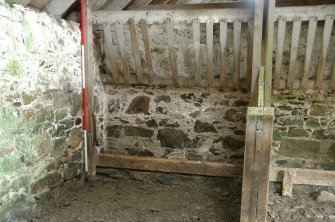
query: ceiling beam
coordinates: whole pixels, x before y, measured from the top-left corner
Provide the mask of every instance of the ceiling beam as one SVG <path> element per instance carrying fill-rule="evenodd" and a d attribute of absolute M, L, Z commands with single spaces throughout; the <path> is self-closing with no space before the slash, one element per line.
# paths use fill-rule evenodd
<path fill-rule="evenodd" d="M 20 4 L 24 6 L 28 5 L 31 1 L 32 0 L 7 0 L 5 1 L 9 4 Z"/>
<path fill-rule="evenodd" d="M 156 5 L 132 5 L 127 8 L 127 10 L 184 10 L 205 9 L 212 9 L 233 8 L 251 8 L 254 6 L 254 2 L 230 2 L 228 3 L 214 3 L 194 4 L 176 4 Z"/>
<path fill-rule="evenodd" d="M 62 18 L 77 1 L 78 0 L 50 0 L 42 10 L 43 11 L 56 16 Z"/>
<path fill-rule="evenodd" d="M 29 3 L 29 7 L 30 6 L 38 10 L 40 10 L 46 6 L 46 4 L 51 0 L 33 0 Z"/>

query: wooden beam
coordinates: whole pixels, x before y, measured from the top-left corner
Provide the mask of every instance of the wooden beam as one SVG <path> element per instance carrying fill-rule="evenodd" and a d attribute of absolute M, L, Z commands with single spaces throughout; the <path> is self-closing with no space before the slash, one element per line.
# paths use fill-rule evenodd
<path fill-rule="evenodd" d="M 236 165 L 227 163 L 213 162 L 199 161 L 181 160 L 165 159 L 161 158 L 143 157 L 126 156 L 118 155 L 102 154 L 98 154 L 97 157 L 97 167 L 110 167 L 120 169 L 126 169 L 139 170 L 152 171 L 174 173 L 194 175 L 229 177 L 240 178 L 242 174 L 242 165 Z"/>
<path fill-rule="evenodd" d="M 260 71 L 262 54 L 262 42 L 263 20 L 263 16 L 264 0 L 258 0 L 255 2 L 254 17 L 254 26 L 253 47 L 253 54 L 252 59 L 253 57 L 252 66 L 252 71 L 251 92 L 251 104 L 255 105 L 257 101 L 257 82 L 259 71 Z"/>
<path fill-rule="evenodd" d="M 227 38 L 227 21 L 225 20 L 221 20 L 220 23 L 220 88 L 222 89 L 226 87 L 227 87 L 226 78 L 226 63 L 227 65 L 226 56 Z"/>
<path fill-rule="evenodd" d="M 273 76 L 272 72 L 273 63 L 272 65 L 273 54 L 273 50 L 274 28 L 274 18 L 275 0 L 269 0 L 267 1 L 266 16 L 266 23 L 265 34 L 266 32 L 265 41 L 265 67 L 264 88 L 264 106 L 267 107 L 271 107 L 272 103 L 272 82 Z"/>
<path fill-rule="evenodd" d="M 271 150 L 273 129 L 274 112 L 274 108 L 268 107 L 249 107 L 247 114 L 246 139 L 243 176 L 242 196 L 241 209 L 241 222 L 265 222 L 267 214 L 267 204 L 269 180 L 269 171 Z"/>
<path fill-rule="evenodd" d="M 234 49 L 233 60 L 233 78 L 234 88 L 237 89 L 239 88 L 240 74 L 240 63 L 241 57 L 240 59 L 241 43 L 241 21 L 239 20 L 235 20 L 234 23 L 233 28 L 234 26 L 234 31 L 233 38 L 234 38 L 233 42 L 234 46 L 233 51 Z"/>
<path fill-rule="evenodd" d="M 123 30 L 123 26 L 121 22 L 116 22 L 115 26 L 116 28 L 116 33 L 119 47 L 121 63 L 122 63 L 122 70 L 124 81 L 126 84 L 130 84 L 130 75 L 129 71 L 128 60 L 126 55 L 125 46 L 124 35 Z"/>
<path fill-rule="evenodd" d="M 225 9 L 223 8 L 230 9 L 235 9 L 239 8 L 246 9 L 250 9 L 254 6 L 254 2 L 227 2 L 225 3 L 212 3 L 192 4 L 164 4 L 166 5 L 157 4 L 143 5 L 145 4 L 139 5 L 134 5 L 136 4 L 131 5 L 126 9 L 130 10 L 184 10 L 205 9 Z"/>
<path fill-rule="evenodd" d="M 151 52 L 150 41 L 148 31 L 148 27 L 145 21 L 143 20 L 139 23 L 141 23 L 141 28 L 143 41 L 145 52 L 146 61 L 147 73 L 148 82 L 149 84 L 152 83 L 153 75 L 153 69 Z"/>
<path fill-rule="evenodd" d="M 148 4 L 155 5 L 164 5 L 170 0 L 153 0 Z"/>
<path fill-rule="evenodd" d="M 335 59 L 334 57 L 333 68 L 331 76 L 330 88 L 331 90 L 335 90 Z"/>
<path fill-rule="evenodd" d="M 26 6 L 33 0 L 7 0 L 5 1 L 9 4 L 20 4 L 24 6 Z"/>
<path fill-rule="evenodd" d="M 108 64 L 110 64 L 110 66 L 113 78 L 113 81 L 116 85 L 119 81 L 119 76 L 117 64 L 115 56 L 115 51 L 113 41 L 111 34 L 110 24 L 104 24 L 104 33 L 106 48 L 107 52 Z"/>
<path fill-rule="evenodd" d="M 169 20 L 170 20 L 174 23 L 187 23 L 191 24 L 194 20 L 198 19 L 200 23 L 205 23 L 210 20 L 214 23 L 218 23 L 223 19 L 227 20 L 228 23 L 233 22 L 237 19 L 241 20 L 241 22 L 246 22 L 253 18 L 253 13 L 251 9 L 214 9 L 210 10 L 202 9 L 198 9 L 196 10 L 171 10 L 135 11 L 95 11 L 93 21 L 95 24 L 114 23 L 116 22 L 127 23 L 129 18 L 133 18 L 135 23 L 139 23 L 143 19 L 149 24 L 158 23 L 162 24 Z"/>
<path fill-rule="evenodd" d="M 307 38 L 306 49 L 305 56 L 305 60 L 303 74 L 301 85 L 302 90 L 303 89 L 307 89 L 308 87 L 308 82 L 310 75 L 310 71 L 311 65 L 310 65 L 312 54 L 315 38 L 316 34 L 317 24 L 317 19 L 316 17 L 312 17 L 311 19 L 310 17 L 309 24 Z"/>
<path fill-rule="evenodd" d="M 50 0 L 43 9 L 42 11 L 55 15 L 58 17 L 63 18 L 64 16 L 69 10 L 77 1 L 78 0 Z"/>
<path fill-rule="evenodd" d="M 293 86 L 295 78 L 295 73 L 297 56 L 299 43 L 301 26 L 301 19 L 297 17 L 298 18 L 295 18 L 293 22 L 292 35 L 291 43 L 290 56 L 289 70 L 288 72 L 287 87 L 289 89 L 293 89 Z"/>
<path fill-rule="evenodd" d="M 30 6 L 38 10 L 40 10 L 44 8 L 48 2 L 50 0 L 31 0 L 29 4 L 29 6 Z"/>
<path fill-rule="evenodd" d="M 194 76 L 195 86 L 200 86 L 201 84 L 200 67 L 201 67 L 200 54 L 200 24 L 198 20 L 194 20 L 193 23 L 193 39 L 194 57 Z"/>
<path fill-rule="evenodd" d="M 86 0 L 84 7 L 84 14 L 85 22 L 84 20 L 85 40 L 84 51 L 85 71 L 84 76 L 85 74 L 86 98 L 86 105 L 87 121 L 86 125 L 87 139 L 88 172 L 88 177 L 90 180 L 94 180 L 96 173 L 96 151 L 94 143 L 94 121 L 93 117 L 94 113 L 94 93 L 93 86 L 94 82 L 93 78 L 94 72 L 94 66 L 93 62 L 94 58 L 93 45 L 93 38 L 92 21 L 91 23 L 92 15 L 91 7 L 88 0 Z"/>
<path fill-rule="evenodd" d="M 328 55 L 330 39 L 333 27 L 333 24 L 335 15 L 334 16 L 326 16 L 326 20 L 325 20 L 323 36 L 321 49 L 317 71 L 316 79 L 316 83 L 315 87 L 319 90 L 322 89 L 324 78 L 324 74 L 326 67 L 327 54 Z M 334 15 L 335 13 L 335 11 L 334 10 Z"/>
<path fill-rule="evenodd" d="M 334 15 L 335 9 L 335 4 L 331 4 L 329 5 L 305 6 L 297 7 L 279 7 L 275 8 L 274 19 L 276 21 L 280 18 L 278 17 L 283 17 L 288 21 L 294 21 L 295 17 L 299 17 L 301 21 L 309 21 L 310 17 L 315 17 L 319 20 L 325 20 L 327 16 L 332 15 Z"/>
<path fill-rule="evenodd" d="M 253 26 L 254 20 L 252 19 L 251 18 L 248 22 L 248 35 L 247 39 L 248 43 L 247 48 L 247 85 L 248 89 L 251 89 L 252 70 L 252 66 L 253 44 Z"/>
<path fill-rule="evenodd" d="M 284 44 L 286 29 L 286 20 L 282 17 L 280 17 L 278 22 L 277 37 L 276 53 L 275 66 L 274 85 L 275 90 L 280 88 L 281 76 L 282 60 L 283 56 Z"/>
<path fill-rule="evenodd" d="M 141 60 L 139 48 L 138 42 L 138 38 L 136 29 L 135 24 L 133 19 L 129 19 L 129 23 L 128 21 L 130 34 L 134 58 L 135 63 L 137 80 L 139 84 L 143 84 L 143 77 Z"/>
<path fill-rule="evenodd" d="M 167 34 L 168 43 L 169 53 L 171 68 L 172 80 L 175 86 L 178 86 L 177 77 L 177 72 L 178 74 L 177 67 L 177 59 L 175 49 L 174 33 L 173 28 L 173 24 L 171 20 L 167 20 L 166 24 Z"/>
<path fill-rule="evenodd" d="M 125 9 L 129 6 L 135 1 L 133 0 L 116 0 L 118 1 L 113 0 L 109 3 L 111 4 L 106 5 L 106 7 L 102 9 L 105 11 L 115 10 L 116 11 L 120 11 Z"/>
<path fill-rule="evenodd" d="M 207 21 L 206 24 L 206 38 L 207 64 L 207 72 L 208 86 L 211 87 L 212 87 L 214 78 L 214 70 L 213 65 L 214 67 L 213 54 L 213 22 L 211 21 Z"/>

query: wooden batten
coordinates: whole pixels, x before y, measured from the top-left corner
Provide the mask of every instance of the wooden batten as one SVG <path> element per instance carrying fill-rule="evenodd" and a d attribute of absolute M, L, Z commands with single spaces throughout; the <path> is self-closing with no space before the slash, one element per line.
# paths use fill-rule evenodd
<path fill-rule="evenodd" d="M 297 17 L 297 18 L 294 19 L 293 24 L 292 37 L 291 41 L 290 58 L 288 75 L 287 86 L 288 89 L 293 89 L 293 86 L 295 78 L 295 74 L 297 55 L 299 43 L 300 34 L 301 26 L 301 19 Z"/>
<path fill-rule="evenodd" d="M 113 79 L 113 83 L 118 84 L 119 80 L 119 76 L 117 64 L 115 56 L 115 51 L 111 34 L 110 24 L 104 24 L 104 34 L 106 47 L 107 53 L 108 63 L 111 69 Z"/>
<path fill-rule="evenodd" d="M 234 46 L 233 65 L 233 78 L 234 88 L 239 88 L 240 74 L 240 65 L 241 57 L 240 59 L 241 41 L 241 22 L 240 20 L 236 20 L 235 22 L 234 20 L 234 32 L 233 36 L 234 38 L 233 42 Z"/>
<path fill-rule="evenodd" d="M 303 74 L 301 85 L 302 90 L 303 89 L 307 89 L 308 87 L 308 82 L 310 75 L 311 58 L 316 34 L 317 24 L 317 19 L 316 17 L 312 17 L 309 21 L 309 25 L 308 30 L 306 47 L 305 60 Z"/>
<path fill-rule="evenodd" d="M 181 160 L 165 159 L 161 158 L 143 157 L 127 156 L 119 155 L 103 154 L 99 154 L 96 158 L 98 168 L 99 167 L 108 167 L 120 169 L 128 169 L 135 170 L 152 171 L 174 173 L 194 175 L 212 176 L 227 177 L 240 178 L 242 174 L 242 165 L 237 165 L 225 163 L 213 162 L 199 161 Z"/>
<path fill-rule="evenodd" d="M 128 60 L 126 56 L 125 45 L 124 39 L 123 26 L 121 22 L 116 22 L 115 26 L 116 28 L 116 33 L 119 47 L 120 55 L 122 66 L 123 75 L 124 83 L 129 84 L 130 84 L 130 75 L 129 71 Z"/>
<path fill-rule="evenodd" d="M 247 86 L 250 90 L 251 85 L 252 71 L 252 66 L 253 42 L 253 24 L 254 20 L 252 19 L 251 18 L 248 22 L 248 38 L 247 55 Z"/>
<path fill-rule="evenodd" d="M 141 29 L 143 41 L 145 51 L 146 65 L 147 71 L 147 75 L 148 83 L 151 84 L 153 79 L 153 69 L 151 52 L 150 41 L 148 32 L 148 28 L 147 23 L 143 20 L 141 20 L 140 25 L 141 25 Z"/>
<path fill-rule="evenodd" d="M 175 50 L 174 33 L 173 28 L 173 24 L 171 20 L 169 18 L 166 22 L 167 35 L 168 41 L 169 54 L 171 67 L 172 80 L 175 86 L 178 86 L 177 75 L 177 59 Z"/>
<path fill-rule="evenodd" d="M 227 58 L 226 57 L 227 38 L 227 21 L 225 20 L 221 20 L 220 23 L 220 88 L 222 89 L 226 87 L 227 86 L 226 77 Z"/>
<path fill-rule="evenodd" d="M 214 67 L 213 56 L 213 24 L 211 21 L 207 21 L 206 24 L 206 42 L 207 60 L 207 74 L 208 86 L 211 87 L 213 86 L 213 81 L 214 75 L 213 70 L 214 72 L 213 65 Z"/>
<path fill-rule="evenodd" d="M 201 84 L 200 68 L 201 64 L 200 57 L 200 24 L 198 20 L 194 20 L 193 23 L 193 40 L 194 58 L 194 76 L 195 86 L 200 86 Z"/>
<path fill-rule="evenodd" d="M 274 84 L 274 88 L 278 89 L 280 88 L 281 74 L 282 62 L 283 56 L 284 44 L 286 28 L 286 20 L 282 17 L 280 17 L 278 21 L 277 40 L 275 62 Z"/>

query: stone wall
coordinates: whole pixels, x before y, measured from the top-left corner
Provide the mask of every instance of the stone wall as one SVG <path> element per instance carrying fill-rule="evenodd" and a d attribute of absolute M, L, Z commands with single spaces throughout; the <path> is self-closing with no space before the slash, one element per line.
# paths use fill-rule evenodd
<path fill-rule="evenodd" d="M 276 114 L 273 142 L 273 165 L 281 167 L 298 168 L 305 168 L 331 170 L 335 170 L 335 97 L 334 92 L 328 91 L 275 91 L 274 96 L 275 116 Z"/>
<path fill-rule="evenodd" d="M 233 162 L 243 162 L 246 113 L 246 109 L 249 99 L 249 94 L 241 92 L 221 92 L 216 90 L 196 89 L 179 89 L 144 87 L 127 88 L 107 86 L 103 100 L 97 116 L 97 126 L 99 146 L 104 148 L 101 152 L 125 155 L 159 157 L 163 158 Z"/>
<path fill-rule="evenodd" d="M 82 159 L 81 104 L 80 33 L 78 24 L 70 23 L 52 18 L 44 13 L 40 13 L 18 6 L 11 7 L 0 1 L 0 221 L 26 221 L 35 210 L 40 208 L 45 202 L 60 195 L 74 185 L 82 173 Z"/>

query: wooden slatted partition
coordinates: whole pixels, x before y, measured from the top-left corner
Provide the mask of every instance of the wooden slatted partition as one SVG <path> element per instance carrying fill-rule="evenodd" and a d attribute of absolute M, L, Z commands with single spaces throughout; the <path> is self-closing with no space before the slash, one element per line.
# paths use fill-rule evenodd
<path fill-rule="evenodd" d="M 252 40 L 253 21 L 252 14 L 252 10 L 247 8 L 239 9 L 235 8 L 233 9 L 195 10 L 189 11 L 185 10 L 169 11 L 134 11 L 106 13 L 107 12 L 95 12 L 94 23 L 103 25 L 106 44 L 106 54 L 111 64 L 112 79 L 111 84 L 136 84 L 169 85 L 188 87 L 199 86 L 197 87 L 233 88 L 248 87 L 246 83 L 247 77 L 251 83 Z M 164 76 L 160 73 L 155 73 L 154 67 L 155 59 L 152 55 L 150 29 L 159 26 L 165 31 L 167 38 L 167 45 L 169 56 L 170 70 L 170 74 Z M 189 77 L 181 76 L 178 62 L 178 53 L 175 30 L 181 27 L 189 27 L 192 32 L 193 56 L 193 60 L 194 64 L 192 73 L 189 73 Z M 241 55 L 247 55 L 247 69 L 246 73 L 241 73 Z M 248 48 L 246 49 L 241 47 L 241 42 L 243 30 L 248 38 Z M 232 60 L 227 60 L 228 42 L 232 42 Z M 219 27 L 219 48 L 214 41 L 215 27 Z M 130 36 L 131 52 L 127 52 L 128 49 L 126 40 L 128 31 Z M 205 41 L 201 42 L 201 32 L 205 30 Z M 134 63 L 135 72 L 130 71 L 132 62 Z M 232 26 L 232 36 L 228 35 L 229 30 Z M 202 53 L 206 55 L 206 59 L 202 61 Z M 232 72 L 227 71 L 228 66 L 231 68 Z M 110 56 L 113 51 L 116 55 Z M 142 31 L 140 35 L 137 30 Z M 114 41 L 112 36 L 116 36 Z M 123 73 L 118 73 L 119 69 Z M 119 61 L 114 62 L 117 58 Z M 205 29 L 202 29 L 202 24 Z"/>

